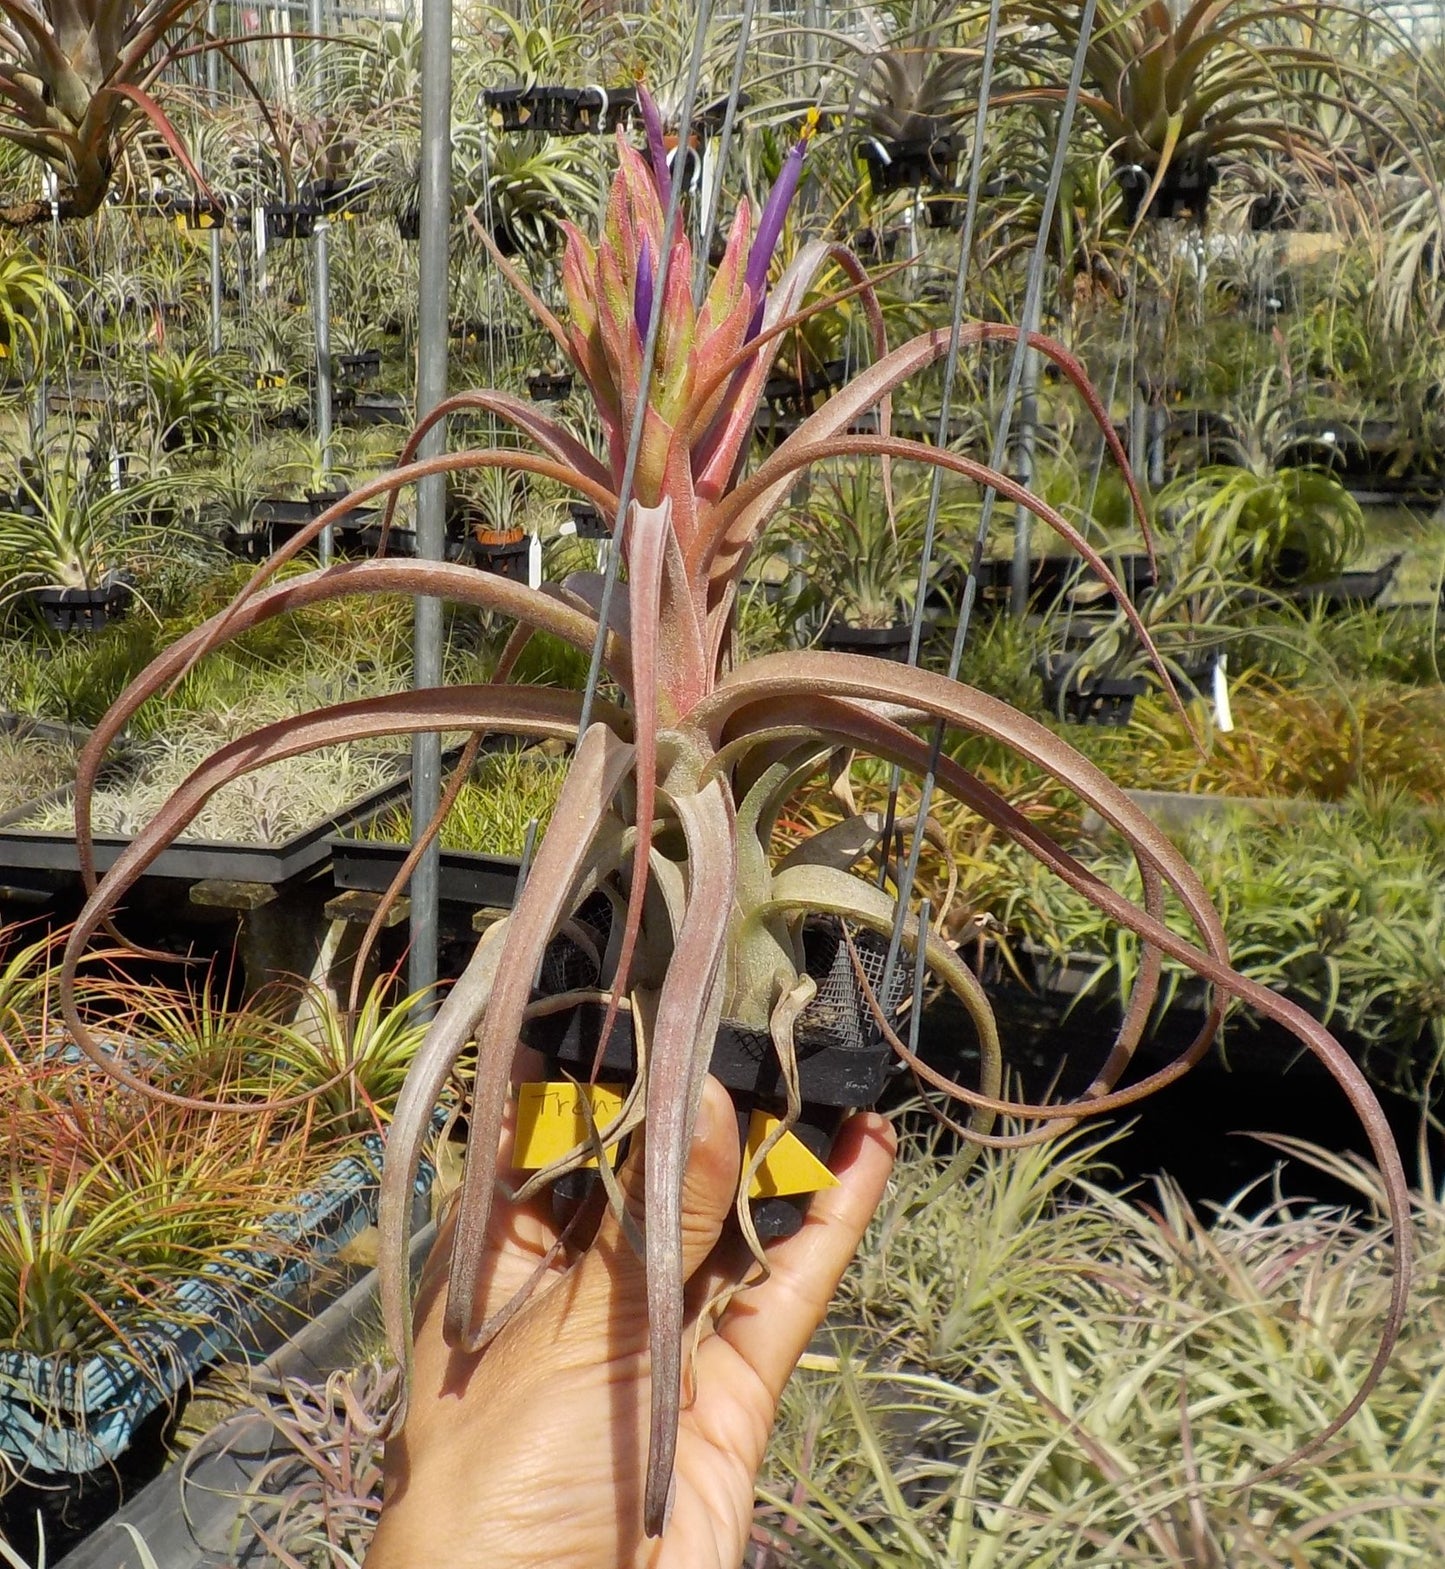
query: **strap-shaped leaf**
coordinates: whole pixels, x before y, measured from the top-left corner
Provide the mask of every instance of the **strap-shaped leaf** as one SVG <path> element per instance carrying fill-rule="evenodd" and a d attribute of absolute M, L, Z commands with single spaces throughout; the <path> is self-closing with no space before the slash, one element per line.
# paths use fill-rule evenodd
<path fill-rule="evenodd" d="M 444 1323 L 449 1336 L 474 1349 L 481 1326 L 474 1320 L 478 1266 L 483 1255 L 497 1169 L 497 1154 L 513 1057 L 523 1016 L 546 948 L 562 919 L 570 913 L 578 885 L 587 872 L 615 796 L 635 766 L 636 750 L 605 723 L 593 723 L 578 744 L 549 825 L 512 914 L 497 977 L 477 1038 L 477 1065 L 471 1106 L 466 1168 L 461 1185 Z"/>
<path fill-rule="evenodd" d="M 649 1536 L 661 1535 L 675 1457 L 680 1406 L 683 1331 L 682 1182 L 691 1137 L 711 1058 L 722 1004 L 722 969 L 735 886 L 736 840 L 731 801 L 721 780 L 713 780 L 695 795 L 676 795 L 671 804 L 684 833 L 688 855 L 688 903 L 660 993 L 648 1068 L 644 1183 L 651 1378 L 651 1422 L 643 1520 Z"/>
<path fill-rule="evenodd" d="M 495 574 L 481 573 L 460 565 L 384 559 L 341 564 L 287 580 L 222 611 L 169 646 L 128 685 L 94 729 L 79 757 L 74 802 L 78 856 L 86 889 L 93 892 L 96 884 L 90 805 L 99 771 L 112 744 L 143 703 L 181 678 L 204 653 L 279 615 L 350 595 L 380 593 L 428 595 L 501 614 L 560 638 L 587 653 L 596 639 L 596 620 L 553 597 Z M 610 638 L 608 668 L 626 691 L 631 673 L 622 645 Z"/>

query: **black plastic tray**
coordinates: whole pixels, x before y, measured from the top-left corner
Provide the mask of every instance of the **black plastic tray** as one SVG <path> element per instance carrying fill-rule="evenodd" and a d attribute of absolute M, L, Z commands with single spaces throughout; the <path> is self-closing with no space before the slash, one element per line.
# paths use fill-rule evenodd
<path fill-rule="evenodd" d="M 442 850 L 440 858 L 439 898 L 444 902 L 475 907 L 510 909 L 514 901 L 520 864 L 520 859 L 466 851 Z M 387 891 L 411 847 L 390 841 L 357 839 L 334 833 L 326 845 L 332 861 L 333 879 L 337 888 L 377 893 Z"/>
<path fill-rule="evenodd" d="M 277 845 L 182 840 L 163 850 L 146 871 L 145 877 L 194 882 L 215 878 L 278 886 L 323 864 L 330 853 L 331 836 L 340 828 L 361 823 L 404 798 L 411 786 L 405 774 L 345 806 L 341 811 Z M 65 786 L 0 817 L 0 883 L 12 872 L 75 874 L 79 871 L 78 851 L 73 835 L 28 830 L 15 827 L 40 806 L 68 799 L 74 786 Z M 132 841 L 129 837 L 97 835 L 94 841 L 96 867 L 107 872 Z"/>

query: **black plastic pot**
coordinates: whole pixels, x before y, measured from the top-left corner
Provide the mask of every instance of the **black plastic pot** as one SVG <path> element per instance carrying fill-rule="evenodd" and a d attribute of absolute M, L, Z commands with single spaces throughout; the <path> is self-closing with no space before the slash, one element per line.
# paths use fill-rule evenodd
<path fill-rule="evenodd" d="M 384 556 L 389 557 L 408 558 L 416 556 L 416 529 L 393 525 L 386 533 Z M 383 531 L 380 522 L 372 522 L 360 531 L 360 547 L 365 554 L 374 556 L 382 549 Z"/>
<path fill-rule="evenodd" d="M 1164 180 L 1149 205 L 1146 217 L 1156 220 L 1173 220 L 1189 218 L 1202 227 L 1206 221 L 1209 196 L 1218 178 L 1218 170 L 1212 161 L 1199 164 L 1176 160 L 1166 171 Z M 1117 178 L 1123 198 L 1125 219 L 1131 225 L 1138 221 L 1143 202 L 1154 176 L 1140 166 L 1130 165 L 1119 169 Z"/>
<path fill-rule="evenodd" d="M 529 374 L 526 378 L 526 385 L 529 396 L 535 401 L 560 401 L 569 396 L 572 390 L 574 377 L 571 372 L 552 373 L 543 371 Z"/>
<path fill-rule="evenodd" d="M 387 532 L 384 556 L 408 559 L 417 555 L 416 532 L 414 528 L 393 525 Z M 379 553 L 382 542 L 382 524 L 378 521 L 371 521 L 361 528 L 358 537 L 358 549 L 363 555 L 374 556 Z M 456 562 L 461 558 L 464 541 L 448 538 L 445 542 L 445 561 Z M 370 516 L 377 517 L 374 511 Z"/>
<path fill-rule="evenodd" d="M 596 87 L 576 88 L 546 85 L 504 87 L 485 90 L 481 97 L 496 129 L 507 132 L 528 132 L 561 136 L 613 131 L 637 111 L 636 88 L 606 90 Z"/>
<path fill-rule="evenodd" d="M 1187 699 L 1191 697 L 1208 698 L 1211 694 L 1215 670 L 1219 663 L 1220 654 L 1217 649 L 1204 654 L 1171 658 L 1167 660 L 1179 686 L 1182 696 Z"/>
<path fill-rule="evenodd" d="M 130 578 L 113 571 L 105 574 L 100 584 L 90 589 L 75 589 L 46 586 L 30 590 L 28 596 L 47 626 L 54 630 L 65 633 L 92 634 L 102 630 L 124 615 L 131 601 L 133 590 Z"/>
<path fill-rule="evenodd" d="M 406 425 L 410 423 L 410 414 L 405 400 L 400 395 L 362 391 L 338 410 L 340 424 L 349 427 L 370 427 L 384 425 Z"/>
<path fill-rule="evenodd" d="M 343 496 L 344 491 L 328 494 L 314 494 L 299 500 L 291 498 L 263 498 L 257 502 L 253 512 L 254 531 L 263 535 L 266 555 L 293 538 Z M 366 530 L 376 515 L 374 508 L 355 507 L 348 510 L 333 525 L 333 542 L 341 549 L 362 549 Z"/>
<path fill-rule="evenodd" d="M 610 538 L 610 533 L 598 509 L 590 502 L 573 500 L 568 503 L 569 516 L 574 526 L 576 537 L 591 540 L 604 540 Z"/>
<path fill-rule="evenodd" d="M 964 226 L 967 204 L 965 198 L 938 194 L 933 194 L 924 203 L 926 220 L 930 228 L 938 230 L 958 230 Z"/>
<path fill-rule="evenodd" d="M 481 570 L 522 583 L 528 582 L 531 540 L 524 536 L 521 540 L 503 543 L 486 543 L 471 537 L 464 542 L 462 559 Z"/>
<path fill-rule="evenodd" d="M 354 385 L 363 384 L 379 375 L 381 366 L 381 351 L 373 349 L 354 353 L 344 353 L 336 356 L 337 373 L 342 381 Z"/>
<path fill-rule="evenodd" d="M 840 923 L 832 917 L 808 917 L 802 929 L 807 972 L 817 981 L 818 994 L 796 1021 L 795 1042 L 802 1112 L 792 1132 L 819 1160 L 825 1160 L 846 1110 L 875 1105 L 893 1074 L 892 1048 L 884 1041 L 858 985 Z M 769 1032 L 724 1019 L 717 1032 L 710 1071 L 730 1090 L 743 1132 L 755 1109 L 781 1116 L 787 1094 Z M 533 1018 L 524 1025 L 523 1041 L 541 1053 L 551 1067 L 583 1080 L 592 1074 L 606 1011 L 603 1004 L 588 1002 Z M 578 946 L 565 937 L 553 940 L 543 964 L 538 999 L 596 984 L 596 967 Z M 801 1225 L 807 1197 L 753 1199 L 752 1218 L 761 1237 L 789 1236 Z M 630 1015 L 619 1013 L 601 1062 L 604 1079 L 630 1079 L 637 1069 Z M 865 930 L 852 936 L 859 961 L 874 987 L 880 984 L 887 953 L 887 940 Z M 883 1008 L 894 1016 L 911 980 L 910 966 L 899 965 Z M 566 1196 L 576 1196 L 597 1179 L 581 1171 L 555 1185 Z"/>
<path fill-rule="evenodd" d="M 466 317 L 452 321 L 450 335 L 468 347 L 486 346 L 510 355 L 520 347 L 525 335 L 516 324 L 475 317 Z"/>
<path fill-rule="evenodd" d="M 1289 232 L 1298 228 L 1304 206 L 1298 194 L 1287 188 L 1276 187 L 1253 198 L 1248 211 L 1248 225 L 1252 232 Z"/>
<path fill-rule="evenodd" d="M 1046 706 L 1068 723 L 1125 726 L 1131 719 L 1135 700 L 1147 690 L 1147 681 L 1142 676 L 1122 677 L 1094 674 L 1079 677 L 1076 673 L 1079 657 L 1075 655 L 1052 655 L 1038 662 Z"/>
<path fill-rule="evenodd" d="M 945 193 L 955 184 L 959 150 L 958 138 L 946 133 L 931 137 L 921 137 L 898 141 L 870 137 L 861 144 L 860 154 L 868 170 L 872 190 L 877 194 L 903 189 L 926 186 Z"/>
<path fill-rule="evenodd" d="M 320 179 L 303 184 L 300 191 L 302 201 L 329 216 L 362 211 L 368 204 L 375 182 L 366 180 Z"/>
<path fill-rule="evenodd" d="M 321 216 L 321 207 L 315 202 L 299 201 L 292 203 L 285 202 L 265 205 L 263 212 L 268 240 L 287 241 L 308 238 L 313 234 L 317 217 Z"/>
<path fill-rule="evenodd" d="M 1399 552 L 1373 571 L 1348 572 L 1331 579 L 1301 584 L 1285 592 L 1285 597 L 1295 600 L 1320 603 L 1328 610 L 1339 611 L 1375 604 L 1391 585 L 1404 555 Z"/>
<path fill-rule="evenodd" d="M 818 646 L 829 651 L 862 654 L 901 662 L 906 660 L 911 636 L 910 623 L 897 623 L 883 628 L 859 628 L 831 622 L 823 631 L 818 640 Z"/>
<path fill-rule="evenodd" d="M 797 371 L 774 372 L 765 383 L 764 398 L 772 409 L 783 415 L 803 416 L 812 411 L 818 398 L 842 386 L 847 379 L 847 360 L 839 358 Z"/>

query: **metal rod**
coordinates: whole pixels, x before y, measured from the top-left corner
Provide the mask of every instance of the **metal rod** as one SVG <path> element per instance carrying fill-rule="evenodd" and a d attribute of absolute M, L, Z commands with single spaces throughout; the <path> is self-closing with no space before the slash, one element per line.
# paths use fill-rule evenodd
<path fill-rule="evenodd" d="M 212 354 L 219 356 L 223 349 L 222 323 L 223 284 L 222 280 L 221 231 L 220 226 L 211 228 L 209 236 L 210 302 L 210 338 Z M 219 105 L 219 53 L 214 47 L 205 52 L 205 72 L 208 100 L 213 109 Z M 206 31 L 208 39 L 213 40 L 217 37 L 217 7 L 214 0 L 207 6 Z"/>
<path fill-rule="evenodd" d="M 219 356 L 223 348 L 222 315 L 223 288 L 221 246 L 222 234 L 219 226 L 211 228 L 209 235 L 210 301 L 210 341 L 212 353 Z"/>
<path fill-rule="evenodd" d="M 963 228 L 960 235 L 952 304 L 948 350 L 945 360 L 936 445 L 942 450 L 950 445 L 953 401 L 959 360 L 961 324 L 966 306 L 968 279 L 980 199 L 989 107 L 1000 26 L 1002 0 L 993 0 L 986 25 L 977 98 Z M 910 625 L 908 664 L 916 667 L 920 658 L 922 633 L 941 499 L 942 469 L 935 465 L 931 470 L 929 499 L 920 554 L 918 579 Z M 892 769 L 878 869 L 878 886 L 885 887 L 889 874 L 889 853 L 902 778 L 902 769 L 896 765 Z M 896 958 L 908 896 L 899 898 L 890 943 L 890 962 Z"/>
<path fill-rule="evenodd" d="M 319 451 L 320 490 L 324 492 L 330 489 L 332 374 L 330 339 L 329 223 L 324 214 L 316 219 L 313 234 L 314 281 L 312 302 L 315 354 L 314 395 L 314 422 Z M 309 26 L 313 36 L 307 51 L 309 95 L 314 108 L 319 112 L 322 104 L 323 45 L 319 39 L 325 28 L 323 0 L 309 0 Z M 333 529 L 328 524 L 318 539 L 318 553 L 322 567 L 331 564 L 334 542 Z"/>
<path fill-rule="evenodd" d="M 448 365 L 448 276 L 451 184 L 450 178 L 452 70 L 452 0 L 422 0 L 421 158 L 416 411 L 419 420 L 446 397 Z M 433 989 L 437 980 L 440 849 L 435 840 L 423 854 L 411 878 L 409 986 L 412 993 Z M 435 597 L 420 597 L 414 601 L 414 689 L 440 686 L 442 679 L 442 604 Z M 422 733 L 413 738 L 412 817 L 414 835 L 433 818 L 440 799 L 441 747 L 438 733 Z M 442 561 L 445 553 L 445 478 L 436 474 L 419 481 L 417 491 L 416 554 L 423 560 Z M 418 448 L 418 457 L 427 458 L 446 451 L 446 421 L 438 421 Z"/>
<path fill-rule="evenodd" d="M 323 45 L 319 38 L 325 31 L 324 0 L 308 0 L 308 27 L 313 37 L 307 49 L 308 65 L 308 88 L 313 108 L 319 111 L 322 106 Z"/>
<path fill-rule="evenodd" d="M 1037 442 L 1039 359 L 1037 351 L 1030 349 L 1025 355 L 1016 450 L 1017 480 L 1031 490 L 1034 482 Z M 1034 515 L 1021 503 L 1015 510 L 1013 553 L 1010 566 L 1010 611 L 1015 618 L 1022 619 L 1027 612 L 1030 581 L 1030 539 Z"/>
<path fill-rule="evenodd" d="M 925 895 L 920 902 L 912 982 L 911 1008 L 908 1026 L 908 1043 L 910 1054 L 917 1058 L 919 1046 L 927 969 L 926 955 L 930 932 L 931 910 L 931 899 Z"/>
<path fill-rule="evenodd" d="M 313 235 L 314 267 L 313 312 L 315 349 L 315 425 L 320 454 L 320 487 L 323 492 L 330 490 L 332 423 L 332 367 L 330 337 L 329 221 L 323 215 L 316 220 Z M 330 565 L 333 553 L 333 527 L 329 525 L 321 531 L 318 542 L 319 558 L 323 566 Z"/>

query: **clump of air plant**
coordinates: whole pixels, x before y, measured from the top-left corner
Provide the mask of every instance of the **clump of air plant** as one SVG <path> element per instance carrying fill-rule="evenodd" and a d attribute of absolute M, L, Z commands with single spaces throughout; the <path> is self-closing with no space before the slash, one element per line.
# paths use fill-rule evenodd
<path fill-rule="evenodd" d="M 400 1360 L 409 1350 L 406 1248 L 410 1185 L 434 1106 L 463 1050 L 476 1043 L 470 1133 L 444 1321 L 452 1342 L 474 1351 L 486 1343 L 474 1289 L 497 1177 L 497 1149 L 517 1043 L 534 1004 L 532 981 L 554 935 L 599 893 L 616 909 L 619 939 L 598 956 L 596 982 L 572 1000 L 604 1008 L 603 1043 L 624 1015 L 645 1025 L 646 1059 L 616 1118 L 598 1131 L 609 1148 L 646 1121 L 645 1234 L 653 1407 L 644 1517 L 649 1533 L 661 1531 L 676 1445 L 682 1366 L 681 1186 L 684 1162 L 720 1018 L 767 1032 L 792 1083 L 795 1025 L 816 992 L 803 956 L 803 922 L 820 916 L 896 939 L 902 963 L 922 965 L 961 1002 L 976 1036 L 978 1079 L 954 1083 L 920 1061 L 891 1029 L 866 978 L 861 990 L 896 1052 L 938 1096 L 966 1108 L 968 1140 L 986 1145 L 999 1112 L 1033 1121 L 1037 1139 L 1176 1080 L 1208 1051 L 1230 997 L 1287 1027 L 1331 1069 L 1368 1128 L 1397 1225 L 1395 1284 L 1380 1350 L 1361 1389 L 1315 1440 L 1320 1443 L 1355 1412 L 1385 1363 L 1408 1287 L 1407 1187 L 1388 1126 L 1356 1066 L 1312 1017 L 1232 970 L 1219 919 L 1191 868 L 1127 795 L 1046 727 L 944 675 L 861 656 L 807 651 L 736 660 L 732 633 L 740 579 L 758 540 L 805 470 L 821 460 L 862 459 L 926 463 L 961 475 L 1032 511 L 1085 556 L 1151 646 L 1113 571 L 1054 508 L 1010 478 L 967 456 L 892 434 L 890 394 L 960 344 L 1017 343 L 1018 330 L 991 322 L 926 332 L 889 351 L 872 283 L 849 251 L 828 241 L 806 244 L 770 288 L 774 249 L 805 158 L 806 136 L 791 150 L 761 214 L 741 203 L 715 273 L 695 300 L 693 252 L 682 230 L 657 114 L 643 93 L 646 155 L 619 139 L 619 164 L 599 237 L 569 230 L 563 272 L 570 320 L 560 321 L 497 256 L 587 390 L 604 432 L 596 453 L 528 402 L 495 390 L 460 394 L 441 405 L 408 443 L 399 469 L 355 490 L 263 567 L 234 605 L 157 658 L 101 723 L 82 761 L 75 805 L 82 860 L 90 866 L 87 812 L 97 764 L 129 713 L 210 649 L 281 612 L 356 593 L 430 594 L 514 619 L 518 625 L 493 681 L 357 699 L 263 727 L 202 763 L 127 850 L 90 899 L 66 954 L 65 979 L 73 984 L 86 945 L 156 855 L 230 778 L 325 744 L 421 730 L 464 731 L 498 733 L 570 743 L 572 762 L 512 916 L 489 929 L 438 1013 L 397 1105 L 382 1194 L 382 1297 L 390 1338 Z M 855 752 L 936 783 L 1142 940 L 1139 974 L 1116 1042 L 1079 1100 L 1045 1107 L 1006 1100 L 998 1028 L 980 980 L 914 906 L 899 909 L 897 876 L 860 876 L 859 863 L 883 857 L 880 820 L 857 815 L 778 856 L 773 826 L 794 792 Z M 594 505 L 614 536 L 613 576 L 579 572 L 548 592 L 447 564 L 382 560 L 340 564 L 273 584 L 267 579 L 342 511 L 431 475 L 483 468 L 544 475 Z M 838 298 L 801 306 L 826 263 L 839 264 L 869 318 L 875 360 L 749 472 L 753 419 L 779 338 Z M 1124 835 L 1142 870 L 1142 902 L 1120 897 L 974 773 L 933 752 L 935 727 L 979 735 L 1043 771 Z M 1179 1060 L 1118 1091 L 1157 996 L 1165 953 L 1211 982 L 1216 1001 L 1204 1027 Z M 507 672 L 535 630 L 593 652 L 611 687 L 582 693 L 507 685 Z M 466 408 L 512 424 L 526 442 L 411 460 L 433 420 Z M 1078 389 L 1126 472 L 1115 431 L 1077 363 L 1049 338 L 1027 337 Z M 144 1083 L 75 1017 L 69 1020 L 81 1047 L 132 1083 Z M 527 1181 L 523 1194 L 592 1158 L 587 1145 Z M 1164 921 L 1167 894 L 1194 928 L 1195 942 Z M 851 432 L 873 410 L 878 434 Z"/>

